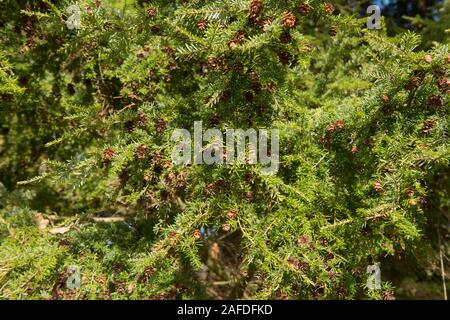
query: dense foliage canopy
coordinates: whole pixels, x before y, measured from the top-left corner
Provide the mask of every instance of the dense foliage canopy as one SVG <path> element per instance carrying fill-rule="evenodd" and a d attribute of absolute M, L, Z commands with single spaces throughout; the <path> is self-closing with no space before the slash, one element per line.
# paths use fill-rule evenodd
<path fill-rule="evenodd" d="M 368 1 L 340 1 L 332 3 L 316 0 L 220 0 L 134 1 L 130 0 L 30 1 L 0 0 L 0 297 L 10 299 L 125 299 L 254 298 L 263 299 L 442 298 L 449 262 L 450 146 L 449 142 L 450 108 L 449 54 L 450 1 L 415 1 L 402 12 L 401 1 L 386 4 L 380 30 L 366 28 Z M 276 175 L 261 175 L 261 165 L 176 165 L 171 162 L 173 129 L 182 128 L 193 131 L 194 121 L 202 121 L 205 128 L 279 129 L 280 168 Z M 367 266 L 380 264 L 382 281 L 380 290 L 367 287 Z M 81 14 L 81 27 L 70 28 L 68 6 L 77 5 Z M 80 269 L 81 287 L 69 289 L 65 284 L 74 266 Z"/>

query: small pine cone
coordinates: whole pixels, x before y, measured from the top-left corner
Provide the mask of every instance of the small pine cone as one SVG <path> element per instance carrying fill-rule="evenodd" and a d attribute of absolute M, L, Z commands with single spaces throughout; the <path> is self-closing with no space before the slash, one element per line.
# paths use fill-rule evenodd
<path fill-rule="evenodd" d="M 234 49 L 240 44 L 246 40 L 247 36 L 245 32 L 243 31 L 239 31 L 235 37 L 229 41 L 228 45 L 230 49 Z"/>
<path fill-rule="evenodd" d="M 177 179 L 177 187 L 180 187 L 181 188 L 185 186 L 186 182 L 186 180 L 187 172 L 182 172 L 178 174 Z"/>
<path fill-rule="evenodd" d="M 168 169 L 171 165 L 169 161 L 165 160 L 166 161 L 163 161 L 162 165 L 163 169 Z"/>
<path fill-rule="evenodd" d="M 173 56 L 174 52 L 174 49 L 169 46 L 165 45 L 162 49 L 165 54 L 170 57 Z"/>
<path fill-rule="evenodd" d="M 229 232 L 231 229 L 231 225 L 229 224 L 223 224 L 222 226 L 222 230 L 226 232 Z"/>
<path fill-rule="evenodd" d="M 237 41 L 233 39 L 232 41 L 231 39 L 229 43 L 228 41 L 228 47 L 232 50 L 238 46 L 239 45 L 239 41 L 238 43 Z"/>
<path fill-rule="evenodd" d="M 386 173 L 390 174 L 394 172 L 394 168 L 392 167 L 393 166 L 389 164 L 385 166 L 383 170 L 384 173 Z"/>
<path fill-rule="evenodd" d="M 422 81 L 422 78 L 417 76 L 413 76 L 409 81 L 409 88 L 417 88 L 421 85 Z"/>
<path fill-rule="evenodd" d="M 380 193 L 384 191 L 383 187 L 381 183 L 377 181 L 377 182 L 374 183 L 374 190 L 378 193 Z"/>
<path fill-rule="evenodd" d="M 426 120 L 424 123 L 422 128 L 421 131 L 424 134 L 428 134 L 435 126 L 435 121 L 431 120 Z"/>
<path fill-rule="evenodd" d="M 290 265 L 297 266 L 297 265 L 299 262 L 300 261 L 296 258 L 291 256 L 289 257 L 288 257 L 287 261 Z"/>
<path fill-rule="evenodd" d="M 302 3 L 299 8 L 299 13 L 303 16 L 304 16 L 308 15 L 311 9 L 311 6 L 307 3 Z"/>
<path fill-rule="evenodd" d="M 267 91 L 269 91 L 271 93 L 275 93 L 276 89 L 276 83 L 273 81 L 269 81 L 266 86 Z"/>
<path fill-rule="evenodd" d="M 218 59 L 215 57 L 211 57 L 209 58 L 208 59 L 208 65 L 210 68 L 214 68 L 218 67 L 219 63 Z"/>
<path fill-rule="evenodd" d="M 151 28 L 151 32 L 154 34 L 159 34 L 160 32 L 160 27 L 157 25 L 153 25 Z"/>
<path fill-rule="evenodd" d="M 289 12 L 285 14 L 282 20 L 283 26 L 288 29 L 294 28 L 296 26 L 297 22 L 296 17 L 291 13 Z"/>
<path fill-rule="evenodd" d="M 265 28 L 271 24 L 273 19 L 270 17 L 265 17 L 265 18 L 261 20 L 259 24 L 261 29 L 264 30 L 264 28 Z"/>
<path fill-rule="evenodd" d="M 137 53 L 136 56 L 139 60 L 143 60 L 145 57 L 145 53 L 141 51 Z"/>
<path fill-rule="evenodd" d="M 171 232 L 168 234 L 168 238 L 169 242 L 174 243 L 176 242 L 177 236 L 178 235 L 177 232 L 173 232 L 175 231 Z"/>
<path fill-rule="evenodd" d="M 167 82 L 168 83 L 172 81 L 172 76 L 169 74 L 164 74 L 162 77 L 163 81 Z"/>
<path fill-rule="evenodd" d="M 144 158 L 145 158 L 146 154 L 147 156 L 148 151 L 148 147 L 144 144 L 139 144 L 141 145 L 138 145 L 135 151 L 135 158 L 136 160 L 140 160 Z"/>
<path fill-rule="evenodd" d="M 283 32 L 280 36 L 280 41 L 282 44 L 286 44 L 291 42 L 292 41 L 292 37 L 291 37 L 290 33 L 285 31 L 286 32 Z"/>
<path fill-rule="evenodd" d="M 136 119 L 135 121 L 137 126 L 141 127 L 145 127 L 147 124 L 148 118 L 147 120 L 147 115 L 143 112 L 139 112 L 136 117 Z"/>
<path fill-rule="evenodd" d="M 335 27 L 330 27 L 329 31 L 329 35 L 333 37 L 337 35 L 337 28 Z"/>
<path fill-rule="evenodd" d="M 67 239 L 62 239 L 58 242 L 58 246 L 61 247 L 65 247 L 70 246 L 71 242 Z"/>
<path fill-rule="evenodd" d="M 155 123 L 155 129 L 158 134 L 162 133 L 166 128 L 166 123 L 164 119 L 160 118 L 161 119 L 157 119 Z"/>
<path fill-rule="evenodd" d="M 340 129 L 343 129 L 345 126 L 345 122 L 342 120 L 337 120 L 335 123 L 336 127 Z"/>
<path fill-rule="evenodd" d="M 433 95 L 428 98 L 428 106 L 429 106 L 434 109 L 437 109 L 441 107 L 442 105 L 442 97 L 439 95 Z"/>
<path fill-rule="evenodd" d="M 334 6 L 330 3 L 325 3 L 323 7 L 323 10 L 325 14 L 329 15 L 333 14 L 334 10 L 335 10 Z"/>
<path fill-rule="evenodd" d="M 159 164 L 161 162 L 163 155 L 161 151 L 156 151 L 153 156 L 152 161 L 153 164 Z"/>
<path fill-rule="evenodd" d="M 292 55 L 288 52 L 283 51 L 278 53 L 278 57 L 281 63 L 285 65 L 289 64 L 292 58 Z"/>
<path fill-rule="evenodd" d="M 101 0 L 95 0 L 95 5 L 98 9 L 101 5 Z"/>
<path fill-rule="evenodd" d="M 228 218 L 232 220 L 236 218 L 237 215 L 235 210 L 231 209 L 229 211 L 228 209 L 227 216 Z"/>
<path fill-rule="evenodd" d="M 355 145 L 353 145 L 351 149 L 351 153 L 353 154 L 357 154 L 359 151 L 358 147 Z"/>
<path fill-rule="evenodd" d="M 248 18 L 248 22 L 250 26 L 254 27 L 259 25 L 260 23 L 260 18 L 259 16 L 254 14 L 250 14 Z"/>
<path fill-rule="evenodd" d="M 253 15 L 257 15 L 261 12 L 263 8 L 263 4 L 261 0 L 253 0 L 250 5 L 250 14 Z"/>
<path fill-rule="evenodd" d="M 414 190 L 409 188 L 407 189 L 405 190 L 407 191 L 405 191 L 408 197 L 411 198 L 414 196 Z"/>
<path fill-rule="evenodd" d="M 145 173 L 143 177 L 144 182 L 147 183 L 151 182 L 152 178 L 152 175 L 149 173 Z"/>
<path fill-rule="evenodd" d="M 447 63 L 450 63 L 450 55 L 448 55 L 447 58 Z"/>
<path fill-rule="evenodd" d="M 336 130 L 336 125 L 337 124 L 333 123 L 329 125 L 328 124 L 327 131 L 327 132 L 331 134 L 335 132 Z"/>
<path fill-rule="evenodd" d="M 108 148 L 103 151 L 103 163 L 109 163 L 113 158 L 115 154 L 115 150 L 111 148 Z"/>
<path fill-rule="evenodd" d="M 192 233 L 192 237 L 197 240 L 201 238 L 201 231 L 198 229 L 194 230 Z"/>
<path fill-rule="evenodd" d="M 383 300 L 395 300 L 395 297 L 393 292 L 391 291 L 386 291 L 383 295 Z"/>
<path fill-rule="evenodd" d="M 424 56 L 424 58 L 425 62 L 429 63 L 433 62 L 431 61 L 433 60 L 431 55 L 428 54 Z"/>
<path fill-rule="evenodd" d="M 383 94 L 382 99 L 384 105 L 388 105 L 390 101 L 390 99 L 388 95 L 384 95 Z"/>
<path fill-rule="evenodd" d="M 144 282 L 148 280 L 154 274 L 156 270 L 152 267 L 146 267 L 143 272 L 139 278 L 139 282 Z"/>
<path fill-rule="evenodd" d="M 147 9 L 147 15 L 152 18 L 156 16 L 157 12 L 157 9 L 155 8 L 151 8 Z"/>
<path fill-rule="evenodd" d="M 218 58 L 218 63 L 221 68 L 225 71 L 228 71 L 229 67 L 228 64 L 228 58 L 224 56 L 219 59 Z"/>
<path fill-rule="evenodd" d="M 301 236 L 297 239 L 297 241 L 299 246 L 304 247 L 308 246 L 311 242 L 311 241 L 307 235 L 303 235 Z"/>
<path fill-rule="evenodd" d="M 205 31 L 207 29 L 208 25 L 208 20 L 204 19 L 200 19 L 197 23 L 197 26 L 200 31 Z"/>
<path fill-rule="evenodd" d="M 450 79 L 443 78 L 439 80 L 438 81 L 437 85 L 438 85 L 440 91 L 445 94 L 449 94 L 450 92 Z"/>
<path fill-rule="evenodd" d="M 254 198 L 253 192 L 249 191 L 247 193 L 246 191 L 244 196 L 246 201 L 251 202 L 253 202 Z"/>
<path fill-rule="evenodd" d="M 205 192 L 207 195 L 211 195 L 215 193 L 216 189 L 216 187 L 214 183 L 210 183 L 205 186 Z"/>

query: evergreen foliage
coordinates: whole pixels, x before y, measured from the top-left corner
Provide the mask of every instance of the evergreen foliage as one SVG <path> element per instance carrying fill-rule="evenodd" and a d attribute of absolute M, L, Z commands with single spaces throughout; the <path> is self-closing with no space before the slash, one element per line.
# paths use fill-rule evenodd
<path fill-rule="evenodd" d="M 441 259 L 448 269 L 448 244 L 450 167 L 449 120 L 450 108 L 448 2 L 443 0 L 441 20 L 427 21 L 421 33 L 405 30 L 389 36 L 384 22 L 382 30 L 367 30 L 367 17 L 354 15 L 345 2 L 333 5 L 319 0 L 294 1 L 260 0 L 120 1 L 81 0 L 75 3 L 81 8 L 82 29 L 67 28 L 69 0 L 0 1 L 0 297 L 10 299 L 182 299 L 201 298 L 260 299 L 387 299 L 409 296 L 409 281 L 432 283 L 432 297 L 442 298 Z M 184 128 L 192 132 L 195 120 L 223 132 L 228 128 L 280 129 L 280 171 L 274 176 L 260 175 L 260 165 L 198 165 L 178 166 L 171 163 L 173 129 Z M 381 290 L 368 289 L 366 267 L 380 262 L 383 282 Z M 69 266 L 80 267 L 82 284 L 78 290 L 66 288 Z M 430 30 L 440 30 L 439 39 L 430 40 Z"/>

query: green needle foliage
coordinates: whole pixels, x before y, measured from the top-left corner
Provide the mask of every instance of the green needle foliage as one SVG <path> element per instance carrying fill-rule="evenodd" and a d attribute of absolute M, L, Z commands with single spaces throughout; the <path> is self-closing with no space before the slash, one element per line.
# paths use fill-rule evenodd
<path fill-rule="evenodd" d="M 433 297 L 442 298 L 448 242 L 450 167 L 449 37 L 441 24 L 430 22 L 434 29 L 440 29 L 442 41 L 430 43 L 415 32 L 405 31 L 389 37 L 386 28 L 370 31 L 366 26 L 367 17 L 359 17 L 346 7 L 315 0 L 297 1 L 258 0 L 112 1 L 0 1 L 0 297 L 8 299 L 213 299 L 389 299 L 408 296 L 408 283 L 432 283 Z M 203 121 L 204 128 L 280 129 L 280 168 L 276 176 L 261 175 L 259 165 L 176 165 L 171 163 L 173 129 L 183 128 L 193 132 L 194 121 Z M 382 289 L 368 289 L 366 268 L 380 262 Z M 81 9 L 81 29 L 69 29 L 67 8 L 74 3 Z M 80 267 L 81 287 L 66 287 L 69 266 Z"/>

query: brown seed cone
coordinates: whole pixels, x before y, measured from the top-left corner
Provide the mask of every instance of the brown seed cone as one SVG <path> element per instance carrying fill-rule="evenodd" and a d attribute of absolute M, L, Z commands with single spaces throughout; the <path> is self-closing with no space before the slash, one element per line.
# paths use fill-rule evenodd
<path fill-rule="evenodd" d="M 289 64 L 291 59 L 292 59 L 292 55 L 288 52 L 283 51 L 278 53 L 278 57 L 280 62 L 285 65 Z"/>
<path fill-rule="evenodd" d="M 236 48 L 236 47 L 247 39 L 247 36 L 245 32 L 245 31 L 240 30 L 229 42 L 228 45 L 230 49 L 232 49 Z"/>
<path fill-rule="evenodd" d="M 208 59 L 208 65 L 210 68 L 214 68 L 218 67 L 219 63 L 218 59 L 215 57 L 211 57 L 209 58 Z"/>
<path fill-rule="evenodd" d="M 299 7 L 299 13 L 303 16 L 304 16 L 308 15 L 311 9 L 311 6 L 310 5 L 306 3 L 302 3 Z"/>
<path fill-rule="evenodd" d="M 192 233 L 192 237 L 197 240 L 201 238 L 201 231 L 198 229 L 194 230 Z"/>
<path fill-rule="evenodd" d="M 374 190 L 378 193 L 380 193 L 384 191 L 384 189 L 381 183 L 377 181 L 377 182 L 374 183 Z"/>
<path fill-rule="evenodd" d="M 428 98 L 428 106 L 434 109 L 437 109 L 441 107 L 442 105 L 442 97 L 439 95 L 433 95 Z"/>
<path fill-rule="evenodd" d="M 259 22 L 260 27 L 262 30 L 266 27 L 270 25 L 272 22 L 272 18 L 270 17 L 266 17 Z"/>
<path fill-rule="evenodd" d="M 250 14 L 248 17 L 248 24 L 253 27 L 258 26 L 259 26 L 261 20 L 259 16 L 254 14 Z"/>
<path fill-rule="evenodd" d="M 250 14 L 254 15 L 258 15 L 262 10 L 263 8 L 263 4 L 261 0 L 253 0 L 250 5 Z"/>
<path fill-rule="evenodd" d="M 407 189 L 405 190 L 407 191 L 405 191 L 408 197 L 411 198 L 414 196 L 414 190 L 409 188 Z"/>
<path fill-rule="evenodd" d="M 143 179 L 145 183 L 149 183 L 152 179 L 152 175 L 149 173 L 145 173 L 143 177 Z"/>
<path fill-rule="evenodd" d="M 333 124 L 328 125 L 327 130 L 328 133 L 334 133 L 336 131 L 336 127 L 335 123 L 331 123 Z"/>
<path fill-rule="evenodd" d="M 382 98 L 383 104 L 385 105 L 389 104 L 390 100 L 389 96 L 387 95 L 383 95 Z"/>
<path fill-rule="evenodd" d="M 298 245 L 302 247 L 308 246 L 311 242 L 310 238 L 306 235 L 301 235 L 303 236 L 300 236 L 297 240 Z"/>
<path fill-rule="evenodd" d="M 286 44 L 291 42 L 292 41 L 292 37 L 291 37 L 290 33 L 285 31 L 286 32 L 283 32 L 280 36 L 280 41 L 282 44 Z"/>
<path fill-rule="evenodd" d="M 115 154 L 115 150 L 111 148 L 108 148 L 103 151 L 103 162 L 105 163 L 109 163 L 113 158 Z"/>
<path fill-rule="evenodd" d="M 384 293 L 383 296 L 383 300 L 395 300 L 395 297 L 393 292 L 392 291 L 388 291 Z"/>
<path fill-rule="evenodd" d="M 154 17 L 155 17 L 157 13 L 157 9 L 155 8 L 148 8 L 147 11 L 146 10 L 148 16 L 153 18 Z"/>
<path fill-rule="evenodd" d="M 246 201 L 251 202 L 253 202 L 254 198 L 253 192 L 249 191 L 247 192 L 245 192 L 244 196 Z"/>
<path fill-rule="evenodd" d="M 271 93 L 275 93 L 276 89 L 276 83 L 273 81 L 269 81 L 266 86 L 266 89 Z"/>
<path fill-rule="evenodd" d="M 197 23 L 197 26 L 200 31 L 205 31 L 207 29 L 208 25 L 208 20 L 204 19 L 200 19 Z"/>
<path fill-rule="evenodd" d="M 437 83 L 438 86 L 440 91 L 445 94 L 449 94 L 450 92 L 450 79 L 444 78 L 440 79 L 439 79 Z"/>
<path fill-rule="evenodd" d="M 288 12 L 284 15 L 284 16 L 282 20 L 283 26 L 288 29 L 294 28 L 295 27 L 297 23 L 297 19 L 296 18 L 292 13 Z"/>
<path fill-rule="evenodd" d="M 231 209 L 229 211 L 228 209 L 227 216 L 228 218 L 232 220 L 236 218 L 237 215 L 235 210 Z"/>
<path fill-rule="evenodd" d="M 335 123 L 336 127 L 340 129 L 343 129 L 345 127 L 345 123 L 344 120 L 337 120 Z"/>
<path fill-rule="evenodd" d="M 159 34 L 160 32 L 160 27 L 157 25 L 153 25 L 151 28 L 151 32 L 154 34 Z"/>
<path fill-rule="evenodd" d="M 423 124 L 421 131 L 424 134 L 428 134 L 435 126 L 435 121 L 431 120 L 426 120 Z"/>
<path fill-rule="evenodd" d="M 145 158 L 146 154 L 147 156 L 148 151 L 148 147 L 144 144 L 139 144 L 141 145 L 138 145 L 135 151 L 135 156 L 136 160 L 140 160 L 144 158 Z"/>
<path fill-rule="evenodd" d="M 223 224 L 222 226 L 222 230 L 226 232 L 229 232 L 231 229 L 231 225 L 229 224 Z"/>
<path fill-rule="evenodd" d="M 338 32 L 336 27 L 330 27 L 329 31 L 329 35 L 333 37 L 337 35 L 337 31 Z"/>
<path fill-rule="evenodd" d="M 142 112 L 138 112 L 138 113 L 135 120 L 136 125 L 140 127 L 144 127 L 146 126 L 148 121 L 147 116 L 144 112 L 140 111 Z"/>
<path fill-rule="evenodd" d="M 166 128 L 166 123 L 164 119 L 160 118 L 155 121 L 155 129 L 158 134 L 162 133 Z"/>
<path fill-rule="evenodd" d="M 408 87 L 411 88 L 418 88 L 420 86 L 422 82 L 422 78 L 417 76 L 413 76 L 409 81 L 409 83 Z"/>
<path fill-rule="evenodd" d="M 325 3 L 323 7 L 323 10 L 325 14 L 329 15 L 333 14 L 333 13 L 335 9 L 335 7 L 330 3 Z"/>

